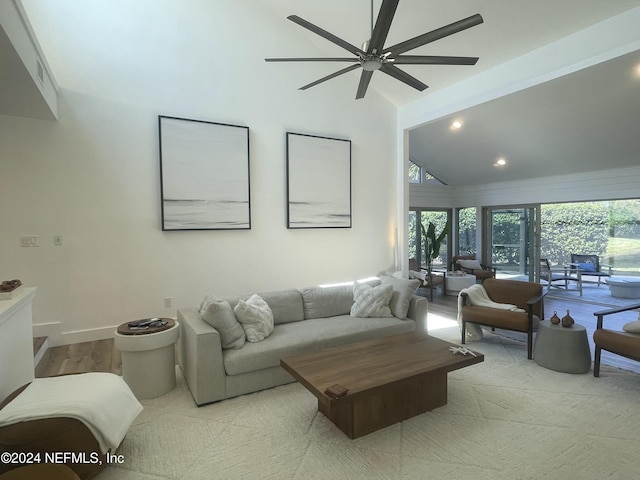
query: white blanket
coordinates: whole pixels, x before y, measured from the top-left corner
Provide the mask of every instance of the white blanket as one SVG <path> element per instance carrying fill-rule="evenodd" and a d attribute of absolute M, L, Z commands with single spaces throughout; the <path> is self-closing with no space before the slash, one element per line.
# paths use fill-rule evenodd
<path fill-rule="evenodd" d="M 526 312 L 515 305 L 509 304 L 498 303 L 491 300 L 483 286 L 480 284 L 474 284 L 469 287 L 460 291 L 458 298 L 458 312 L 457 319 L 461 328 L 462 323 L 462 308 L 464 304 L 462 293 L 466 293 L 470 304 L 476 306 L 481 306 L 498 309 L 521 312 Z M 483 336 L 481 326 L 476 324 L 467 324 L 466 333 L 467 338 L 472 341 L 481 339 Z"/>
<path fill-rule="evenodd" d="M 101 453 L 106 453 L 110 448 L 114 451 L 122 441 L 135 417 L 142 411 L 142 407 L 122 378 L 112 373 L 88 373 L 47 378 L 37 378 L 17 397 L 0 411 L 0 426 L 10 425 L 23 421 L 46 418 L 69 417 L 82 421 L 94 435 L 100 445 Z"/>

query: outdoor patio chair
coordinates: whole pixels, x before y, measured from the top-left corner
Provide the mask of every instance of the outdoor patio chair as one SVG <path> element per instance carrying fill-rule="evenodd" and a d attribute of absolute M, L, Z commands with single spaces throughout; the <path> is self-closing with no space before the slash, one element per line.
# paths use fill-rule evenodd
<path fill-rule="evenodd" d="M 540 258 L 540 281 L 546 283 L 547 287 L 547 292 L 549 292 L 552 287 L 570 291 L 570 282 L 576 282 L 576 289 L 582 297 L 582 274 L 581 270 L 571 269 L 571 266 L 564 267 L 560 266 L 556 267 L 551 267 L 549 260 L 545 258 Z M 575 272 L 572 276 L 571 272 Z"/>
<path fill-rule="evenodd" d="M 488 278 L 495 278 L 497 268 L 482 264 L 476 260 L 476 255 L 467 255 L 465 256 L 454 256 L 452 259 L 452 270 L 456 272 L 460 270 L 473 275 L 482 282 Z"/>
<path fill-rule="evenodd" d="M 602 277 L 610 277 L 612 274 L 612 268 L 610 265 L 600 264 L 599 255 L 571 254 L 571 266 L 573 267 L 574 271 L 579 269 L 582 276 L 596 276 L 598 280 L 598 286 L 600 286 Z"/>
<path fill-rule="evenodd" d="M 640 333 L 632 333 L 625 331 L 605 329 L 603 326 L 604 318 L 603 317 L 635 309 L 640 309 L 640 304 L 635 304 L 624 307 L 594 312 L 597 319 L 596 329 L 593 334 L 593 339 L 595 344 L 594 367 L 594 376 L 599 377 L 601 357 L 601 351 L 605 350 L 613 353 L 633 360 L 640 361 Z"/>

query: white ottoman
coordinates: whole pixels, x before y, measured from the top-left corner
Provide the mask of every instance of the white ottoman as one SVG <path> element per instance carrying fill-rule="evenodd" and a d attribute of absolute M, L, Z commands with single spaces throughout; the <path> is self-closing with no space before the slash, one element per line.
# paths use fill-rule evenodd
<path fill-rule="evenodd" d="M 128 331 L 127 324 L 121 325 L 115 333 L 115 347 L 122 352 L 122 366 L 123 378 L 138 400 L 154 398 L 166 394 L 176 386 L 175 369 L 175 344 L 179 337 L 179 323 L 172 319 L 162 319 L 168 321 L 168 328 L 158 331 L 151 331 L 147 333 L 137 332 L 132 334 L 122 333 Z"/>

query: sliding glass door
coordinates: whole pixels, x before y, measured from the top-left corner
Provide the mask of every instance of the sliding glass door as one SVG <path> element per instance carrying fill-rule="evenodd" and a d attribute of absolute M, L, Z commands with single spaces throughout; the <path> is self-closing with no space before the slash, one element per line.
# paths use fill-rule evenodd
<path fill-rule="evenodd" d="M 535 281 L 539 252 L 540 212 L 540 204 L 531 206 L 509 206 L 487 207 L 483 210 L 484 232 L 484 259 L 497 269 L 499 277 L 519 277 L 531 281 Z"/>
<path fill-rule="evenodd" d="M 437 233 L 440 233 L 445 226 L 448 220 L 450 221 L 452 214 L 451 210 L 433 210 L 418 208 L 411 208 L 409 211 L 409 227 L 408 238 L 409 258 L 415 258 L 418 264 L 423 268 L 427 268 L 423 245 L 423 237 L 420 225 L 422 224 L 426 230 L 430 222 L 434 223 Z M 447 235 L 441 245 L 440 254 L 433 262 L 433 267 L 446 269 L 449 262 L 451 248 L 449 239 L 451 235 Z"/>

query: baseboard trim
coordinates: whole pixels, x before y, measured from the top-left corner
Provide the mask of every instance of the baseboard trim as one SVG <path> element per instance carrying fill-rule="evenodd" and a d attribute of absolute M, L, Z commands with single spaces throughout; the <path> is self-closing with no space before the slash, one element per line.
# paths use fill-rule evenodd
<path fill-rule="evenodd" d="M 109 339 L 113 337 L 118 325 L 97 328 L 60 332 L 61 322 L 49 323 L 33 325 L 33 329 L 34 337 L 42 336 L 43 337 L 48 337 L 48 344 L 49 348 L 59 346 L 87 342 Z"/>

